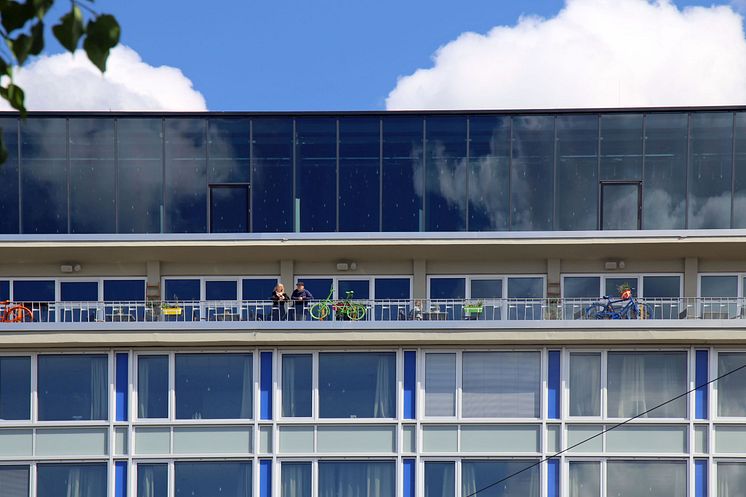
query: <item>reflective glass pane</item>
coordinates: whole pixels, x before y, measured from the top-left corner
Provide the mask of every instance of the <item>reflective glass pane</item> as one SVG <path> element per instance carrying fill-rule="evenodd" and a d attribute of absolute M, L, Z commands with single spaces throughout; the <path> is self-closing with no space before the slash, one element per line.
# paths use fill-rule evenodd
<path fill-rule="evenodd" d="M 318 496 L 323 497 L 363 496 L 368 497 L 390 497 L 396 495 L 396 470 L 394 461 L 319 461 L 318 466 Z"/>
<path fill-rule="evenodd" d="M 13 280 L 13 299 L 17 302 L 51 302 L 55 301 L 55 284 L 54 280 Z"/>
<path fill-rule="evenodd" d="M 228 461 L 206 462 L 175 462 L 174 469 L 175 497 L 252 497 L 252 471 L 250 462 Z"/>
<path fill-rule="evenodd" d="M 370 281 L 366 279 L 362 280 L 357 280 L 339 279 L 337 293 L 338 298 L 344 298 L 347 296 L 347 292 L 351 292 L 350 297 L 354 299 L 370 299 Z"/>
<path fill-rule="evenodd" d="M 602 184 L 602 195 L 601 228 L 604 230 L 636 230 L 640 228 L 639 217 L 639 197 L 640 189 L 639 184 L 620 183 L 618 184 Z"/>
<path fill-rule="evenodd" d="M 717 396 L 718 402 L 717 411 L 719 416 L 726 417 L 741 417 L 746 416 L 746 373 L 743 369 L 735 371 L 746 363 L 746 354 L 737 352 L 718 352 L 718 377 L 725 375 L 726 376 L 717 381 Z"/>
<path fill-rule="evenodd" d="M 680 276 L 643 276 L 644 294 L 644 298 L 679 298 L 681 288 L 680 281 Z"/>
<path fill-rule="evenodd" d="M 717 497 L 734 497 L 743 492 L 746 487 L 746 465 L 742 462 L 717 462 L 716 466 L 717 482 Z"/>
<path fill-rule="evenodd" d="M 721 298 L 736 298 L 738 295 L 738 277 L 734 275 L 716 275 L 708 276 L 702 275 L 700 282 L 700 297 Z"/>
<path fill-rule="evenodd" d="M 200 284 L 200 280 L 196 279 L 166 279 L 165 282 L 163 299 L 171 301 L 198 301 L 201 299 Z"/>
<path fill-rule="evenodd" d="M 375 299 L 406 300 L 410 298 L 410 282 L 409 278 L 375 278 L 374 284 L 375 290 Z"/>
<path fill-rule="evenodd" d="M 10 300 L 10 281 L 6 280 L 0 280 L 0 300 Z"/>
<path fill-rule="evenodd" d="M 554 116 L 519 116 L 513 118 L 512 156 L 510 196 L 511 204 L 511 229 L 519 231 L 540 231 L 552 229 L 554 193 Z"/>
<path fill-rule="evenodd" d="M 599 416 L 601 407 L 601 353 L 570 353 L 569 385 L 569 416 Z"/>
<path fill-rule="evenodd" d="M 434 277 L 430 279 L 430 299 L 464 299 L 466 296 L 466 282 L 465 278 L 445 277 Z"/>
<path fill-rule="evenodd" d="M 469 231 L 508 231 L 509 221 L 510 146 L 510 118 L 503 116 L 472 116 L 469 120 L 469 155 L 470 159 L 468 191 L 469 211 Z"/>
<path fill-rule="evenodd" d="M 645 153 L 643 201 L 643 217 L 642 228 L 647 229 L 681 229 L 685 228 L 686 202 L 686 168 L 688 137 L 688 115 L 661 113 L 661 114 L 647 114 L 645 126 Z"/>
<path fill-rule="evenodd" d="M 319 417 L 324 418 L 393 418 L 396 414 L 396 355 L 392 353 L 319 353 Z"/>
<path fill-rule="evenodd" d="M 426 227 L 426 231 L 465 231 L 466 221 L 467 169 L 466 165 L 467 145 L 467 119 L 461 116 L 426 117 L 426 142 L 427 162 L 426 166 L 427 176 L 426 183 L 427 193 L 425 201 Z"/>
<path fill-rule="evenodd" d="M 601 156 L 601 180 L 642 180 L 643 124 L 643 114 L 612 114 L 601 116 L 601 140 L 600 144 Z"/>
<path fill-rule="evenodd" d="M 107 301 L 145 301 L 145 280 L 104 280 L 103 284 L 104 300 Z"/>
<path fill-rule="evenodd" d="M 424 383 L 425 395 L 425 416 L 455 416 L 456 404 L 456 354 L 450 353 L 428 353 L 425 357 L 425 379 Z"/>
<path fill-rule="evenodd" d="M 166 222 L 167 231 L 173 233 L 204 233 L 207 229 L 207 173 L 205 143 L 205 120 L 193 118 L 170 118 L 165 120 L 165 194 Z"/>
<path fill-rule="evenodd" d="M 119 118 L 117 122 L 118 157 L 117 208 L 120 233 L 158 233 L 163 231 L 163 143 L 162 118 Z"/>
<path fill-rule="evenodd" d="M 168 497 L 168 465 L 164 463 L 162 464 L 143 464 L 141 463 L 137 465 L 137 497 Z"/>
<path fill-rule="evenodd" d="M 557 117 L 557 147 L 558 205 L 558 229 L 563 230 L 593 230 L 597 228 L 598 194 L 598 151 L 599 143 L 598 116 L 569 115 Z"/>
<path fill-rule="evenodd" d="M 688 229 L 714 228 L 729 228 L 731 224 L 731 190 L 733 159 L 733 113 L 692 113 L 691 118 L 691 129 L 689 193 Z"/>
<path fill-rule="evenodd" d="M 425 497 L 455 497 L 455 464 L 452 462 L 441 462 L 427 461 L 424 467 L 424 481 L 425 487 L 424 491 Z"/>
<path fill-rule="evenodd" d="M 598 497 L 601 493 L 600 462 L 591 462 L 571 461 L 569 464 L 569 477 L 570 497 Z"/>
<path fill-rule="evenodd" d="M 0 358 L 0 420 L 30 420 L 31 389 L 31 357 L 15 356 L 8 356 Z"/>
<path fill-rule="evenodd" d="M 734 173 L 734 188 L 733 211 L 734 217 L 733 224 L 734 228 L 746 228 L 746 112 L 739 112 L 735 114 L 735 142 Z"/>
<path fill-rule="evenodd" d="M 382 120 L 383 134 L 383 176 L 382 180 L 383 214 L 383 232 L 412 231 L 420 231 L 424 226 L 422 216 L 422 200 L 424 187 L 423 126 L 423 118 L 411 117 L 387 117 Z"/>
<path fill-rule="evenodd" d="M 565 277 L 563 280 L 563 296 L 566 298 L 596 298 L 600 297 L 600 278 L 593 276 L 574 276 L 572 277 Z"/>
<path fill-rule="evenodd" d="M 251 354 L 177 354 L 175 362 L 176 419 L 251 419 L 253 386 L 252 358 Z"/>
<path fill-rule="evenodd" d="M 256 119 L 252 120 L 253 158 L 252 186 L 253 190 L 252 201 L 253 232 L 290 232 L 294 231 L 293 170 L 293 119 L 266 119 Z"/>
<path fill-rule="evenodd" d="M 281 465 L 281 497 L 312 497 L 312 466 L 310 462 L 287 462 L 283 461 Z"/>
<path fill-rule="evenodd" d="M 137 383 L 138 399 L 138 418 L 168 418 L 169 360 L 168 355 L 143 355 L 138 357 Z"/>
<path fill-rule="evenodd" d="M 319 231 L 324 232 L 336 231 L 337 219 L 337 123 L 335 119 L 327 118 L 296 119 L 297 146 L 296 165 L 296 200 L 299 204 L 300 222 L 300 231 L 305 232 Z"/>
<path fill-rule="evenodd" d="M 18 120 L 14 118 L 0 118 L 0 130 L 8 155 L 6 160 L 0 168 L 0 210 L 3 214 L 0 218 L 0 234 L 19 234 L 19 173 Z"/>
<path fill-rule="evenodd" d="M 462 460 L 461 485 L 461 496 L 474 495 L 479 491 L 479 497 L 537 497 L 541 496 L 540 471 L 540 466 L 536 465 L 527 470 L 535 461 L 531 460 L 513 460 L 509 461 L 493 460 L 476 461 L 470 460 Z M 505 479 L 500 485 L 493 485 L 496 481 Z"/>
<path fill-rule="evenodd" d="M 205 300 L 237 300 L 237 281 L 233 280 L 209 280 L 205 282 Z"/>
<path fill-rule="evenodd" d="M 543 282 L 543 278 L 539 277 L 512 277 L 508 279 L 508 298 L 515 298 L 519 299 L 526 298 L 544 298 Z"/>
<path fill-rule="evenodd" d="M 303 278 L 299 280 L 305 283 L 305 289 L 312 294 L 312 298 L 319 300 L 326 298 L 329 294 L 330 290 L 333 286 L 333 280 L 330 278 Z"/>
<path fill-rule="evenodd" d="M 470 295 L 472 299 L 497 299 L 502 297 L 502 293 L 503 279 L 472 279 L 470 283 L 471 287 L 471 291 Z"/>
<path fill-rule="evenodd" d="M 248 187 L 244 185 L 238 186 L 212 186 L 210 189 L 210 233 L 244 233 L 249 231 L 249 191 Z"/>
<path fill-rule="evenodd" d="M 339 120 L 340 145 L 339 143 L 339 231 L 346 232 L 362 231 L 367 232 L 376 232 L 380 230 L 380 120 L 376 118 L 344 118 Z"/>
<path fill-rule="evenodd" d="M 22 210 L 22 232 L 28 234 L 40 233 L 55 234 L 68 233 L 68 200 L 67 129 L 66 118 L 39 118 L 33 117 L 21 121 L 21 174 Z"/>
<path fill-rule="evenodd" d="M 82 282 L 62 281 L 60 284 L 60 301 L 98 301 L 98 282 Z"/>
<path fill-rule="evenodd" d="M 39 355 L 38 360 L 38 418 L 42 421 L 91 420 L 108 420 L 108 357 L 104 355 L 87 355 Z"/>
<path fill-rule="evenodd" d="M 242 118 L 222 118 L 220 119 L 209 119 L 208 124 L 208 182 L 213 183 L 248 183 L 250 174 L 250 120 Z"/>
<path fill-rule="evenodd" d="M 282 415 L 285 417 L 312 417 L 312 356 L 309 354 L 282 354 Z"/>
<path fill-rule="evenodd" d="M 0 487 L 3 497 L 30 497 L 29 490 L 29 465 L 22 465 L 20 466 L 0 466 Z"/>
<path fill-rule="evenodd" d="M 115 153 L 116 139 L 114 118 L 70 118 L 69 123 L 70 157 L 70 225 L 71 233 L 116 233 L 115 188 L 116 183 L 115 166 Z"/>
<path fill-rule="evenodd" d="M 36 482 L 37 492 L 37 497 L 102 497 L 108 495 L 107 482 L 107 463 L 76 464 L 37 464 L 37 478 Z"/>
<path fill-rule="evenodd" d="M 607 495 L 618 497 L 686 497 L 688 485 L 687 476 L 687 463 L 683 461 L 608 461 L 607 466 Z"/>
<path fill-rule="evenodd" d="M 242 279 L 242 300 L 269 300 L 272 290 L 277 283 L 277 278 L 259 278 L 255 279 Z"/>

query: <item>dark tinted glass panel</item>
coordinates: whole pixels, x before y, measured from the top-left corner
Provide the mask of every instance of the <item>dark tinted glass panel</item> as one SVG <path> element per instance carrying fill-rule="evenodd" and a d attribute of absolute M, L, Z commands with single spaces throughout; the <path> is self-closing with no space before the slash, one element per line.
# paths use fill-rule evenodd
<path fill-rule="evenodd" d="M 29 497 L 29 465 L 12 466 L 8 465 L 6 466 L 0 466 L 0 487 L 3 497 Z"/>
<path fill-rule="evenodd" d="M 733 155 L 733 113 L 694 113 L 691 117 L 691 134 L 689 175 L 689 210 L 688 229 L 714 228 L 729 228 L 731 216 L 731 190 Z"/>
<path fill-rule="evenodd" d="M 598 116 L 561 116 L 557 118 L 557 138 L 558 212 L 558 229 L 563 230 L 594 230 L 597 226 L 598 196 Z"/>
<path fill-rule="evenodd" d="M 226 281 L 206 281 L 205 284 L 206 300 L 237 300 L 237 282 L 234 280 L 228 280 Z"/>
<path fill-rule="evenodd" d="M 137 464 L 137 497 L 168 497 L 168 464 Z"/>
<path fill-rule="evenodd" d="M 618 298 L 623 292 L 619 289 L 624 287 L 625 285 L 630 287 L 633 296 L 638 296 L 638 277 L 615 277 L 611 278 L 606 278 L 604 288 L 606 297 L 607 296 Z"/>
<path fill-rule="evenodd" d="M 199 233 L 207 231 L 207 184 L 205 142 L 205 119 L 195 119 L 175 118 L 165 120 L 165 155 L 166 161 L 165 186 L 166 227 L 170 233 Z"/>
<path fill-rule="evenodd" d="M 98 301 L 98 282 L 76 282 L 64 281 L 60 283 L 60 300 L 65 301 L 76 301 L 80 302 L 84 301 L 93 302 Z"/>
<path fill-rule="evenodd" d="M 359 496 L 372 497 L 389 497 L 397 495 L 396 490 L 396 470 L 394 462 L 372 461 L 321 461 L 318 465 L 318 495 L 325 497 Z"/>
<path fill-rule="evenodd" d="M 0 300 L 9 300 L 10 298 L 10 282 L 6 280 L 0 280 Z"/>
<path fill-rule="evenodd" d="M 425 462 L 425 471 L 424 480 L 425 486 L 424 493 L 425 497 L 455 497 L 455 466 L 453 462 Z"/>
<path fill-rule="evenodd" d="M 253 232 L 294 232 L 293 169 L 293 119 L 256 119 L 252 121 L 253 153 L 252 200 Z"/>
<path fill-rule="evenodd" d="M 510 141 L 510 117 L 474 116 L 469 119 L 469 178 L 468 183 L 469 231 L 500 231 L 507 230 L 509 225 Z"/>
<path fill-rule="evenodd" d="M 333 280 L 330 278 L 304 278 L 300 281 L 303 281 L 305 285 L 305 289 L 311 293 L 315 299 L 323 299 L 327 297 L 333 285 Z"/>
<path fill-rule="evenodd" d="M 643 276 L 644 294 L 645 298 L 672 298 L 680 296 L 680 276 Z"/>
<path fill-rule="evenodd" d="M 461 299 L 465 298 L 465 278 L 439 278 L 430 278 L 430 299 Z"/>
<path fill-rule="evenodd" d="M 67 160 L 67 129 L 66 120 L 62 118 L 29 118 L 21 122 L 21 180 L 22 202 L 22 231 L 29 234 L 40 233 L 68 233 L 68 212 L 67 191 L 68 183 Z"/>
<path fill-rule="evenodd" d="M 250 121 L 246 119 L 212 119 L 208 121 L 208 182 L 213 183 L 248 183 L 250 172 Z"/>
<path fill-rule="evenodd" d="M 175 366 L 176 419 L 250 419 L 252 415 L 252 356 L 248 354 L 176 354 Z"/>
<path fill-rule="evenodd" d="M 155 355 L 151 356 L 146 355 L 138 357 L 138 379 L 137 383 L 138 393 L 138 418 L 168 418 L 169 364 L 169 358 L 165 355 Z"/>
<path fill-rule="evenodd" d="M 103 284 L 104 300 L 107 301 L 145 301 L 145 280 L 104 280 Z"/>
<path fill-rule="evenodd" d="M 8 356 L 0 358 L 0 420 L 30 420 L 31 387 L 31 357 L 22 357 Z"/>
<path fill-rule="evenodd" d="M 524 278 L 508 278 L 508 298 L 544 298 L 543 279 L 538 277 L 526 277 Z"/>
<path fill-rule="evenodd" d="M 106 118 L 74 118 L 69 120 L 70 157 L 70 221 L 71 233 L 116 233 L 115 190 L 116 179 L 115 174 L 115 120 Z"/>
<path fill-rule="evenodd" d="M 175 497 L 251 497 L 251 483 L 252 475 L 250 462 L 233 462 L 221 461 L 219 462 L 177 462 L 174 467 L 175 473 Z"/>
<path fill-rule="evenodd" d="M 314 119 L 296 120 L 297 142 L 296 200 L 299 204 L 300 220 L 300 230 L 306 232 L 318 231 L 327 232 L 336 230 L 337 171 L 337 123 L 335 119 L 324 118 Z"/>
<path fill-rule="evenodd" d="M 286 417 L 312 417 L 312 356 L 309 354 L 284 354 L 282 357 L 282 415 Z"/>
<path fill-rule="evenodd" d="M 604 230 L 635 230 L 639 228 L 639 193 L 640 189 L 639 184 L 616 183 L 611 183 L 602 185 L 602 205 L 601 216 L 602 214 L 601 227 Z"/>
<path fill-rule="evenodd" d="M 118 159 L 117 205 L 119 233 L 155 233 L 162 232 L 163 212 L 163 146 L 162 119 L 117 119 Z"/>
<path fill-rule="evenodd" d="M 366 299 L 370 298 L 370 284 L 369 280 L 344 280 L 340 279 L 338 282 L 338 293 L 337 291 L 338 298 L 344 298 L 348 292 L 352 292 L 351 297 L 355 299 Z"/>
<path fill-rule="evenodd" d="M 339 147 L 339 231 L 346 232 L 376 232 L 380 230 L 380 120 L 368 118 L 346 118 L 339 121 L 340 142 Z"/>
<path fill-rule="evenodd" d="M 263 278 L 261 279 L 246 279 L 242 280 L 242 296 L 243 300 L 268 300 L 272 292 L 272 290 L 277 283 L 277 278 Z"/>
<path fill-rule="evenodd" d="M 614 115 L 601 115 L 601 180 L 642 180 L 643 120 L 642 114 L 614 114 Z"/>
<path fill-rule="evenodd" d="M 734 187 L 733 212 L 734 216 L 733 223 L 735 228 L 746 228 L 746 113 L 741 112 L 735 114 L 735 147 L 734 170 Z"/>
<path fill-rule="evenodd" d="M 645 155 L 642 228 L 647 229 L 681 229 L 685 227 L 686 201 L 686 192 L 685 188 L 688 135 L 688 116 L 684 114 L 651 114 L 646 117 L 645 146 Z"/>
<path fill-rule="evenodd" d="M 480 497 L 537 497 L 541 494 L 540 489 L 540 467 L 532 461 L 502 461 L 498 460 L 484 461 L 467 460 L 462 462 L 462 469 L 461 484 L 463 496 L 472 495 L 479 491 Z M 493 485 L 497 481 L 503 481 L 498 485 Z"/>
<path fill-rule="evenodd" d="M 194 279 L 165 279 L 164 300 L 185 301 L 200 301 L 200 280 Z"/>
<path fill-rule="evenodd" d="M 319 353 L 319 414 L 321 418 L 391 418 L 396 416 L 396 374 L 395 369 L 396 357 L 394 353 Z"/>
<path fill-rule="evenodd" d="M 16 302 L 47 302 L 55 300 L 55 282 L 52 280 L 13 280 L 13 297 Z"/>
<path fill-rule="evenodd" d="M 37 497 L 103 497 L 108 495 L 107 484 L 107 463 L 97 463 L 95 464 L 38 464 L 37 469 Z"/>
<path fill-rule="evenodd" d="M 467 121 L 465 117 L 427 117 L 426 122 L 427 182 L 426 211 L 426 231 L 460 231 L 466 229 L 466 194 L 467 170 L 466 166 L 467 144 Z"/>
<path fill-rule="evenodd" d="M 38 359 L 38 420 L 47 421 L 80 420 L 108 420 L 108 358 L 104 355 L 40 355 Z"/>
<path fill-rule="evenodd" d="M 503 293 L 502 284 L 502 279 L 471 279 L 471 290 L 470 297 L 473 299 L 490 299 L 501 298 Z"/>
<path fill-rule="evenodd" d="M 554 186 L 554 118 L 549 116 L 521 116 L 513 118 L 511 187 L 511 226 L 514 231 L 531 230 L 535 231 L 552 229 Z"/>
<path fill-rule="evenodd" d="M 0 211 L 2 215 L 0 219 L 0 234 L 19 234 L 19 191 L 18 140 L 18 119 L 2 118 L 0 122 L 0 128 L 5 146 L 8 154 L 7 159 L 0 168 Z"/>
<path fill-rule="evenodd" d="M 376 299 L 390 299 L 394 300 L 401 299 L 410 299 L 410 280 L 407 278 L 376 278 L 374 283 Z"/>
<path fill-rule="evenodd" d="M 424 186 L 423 155 L 423 122 L 421 118 L 409 117 L 392 117 L 383 119 L 383 186 L 382 190 L 383 202 L 383 232 L 420 231 L 422 221 L 422 198 Z"/>
<path fill-rule="evenodd" d="M 578 276 L 576 277 L 565 277 L 563 281 L 563 296 L 566 298 L 600 298 L 600 278 L 592 276 Z"/>
<path fill-rule="evenodd" d="M 249 191 L 248 186 L 214 186 L 210 188 L 210 232 L 215 233 L 244 233 L 249 231 Z"/>
<path fill-rule="evenodd" d="M 700 297 L 719 298 L 735 298 L 738 294 L 738 276 L 718 275 L 714 275 L 712 276 L 702 276 L 700 284 Z"/>

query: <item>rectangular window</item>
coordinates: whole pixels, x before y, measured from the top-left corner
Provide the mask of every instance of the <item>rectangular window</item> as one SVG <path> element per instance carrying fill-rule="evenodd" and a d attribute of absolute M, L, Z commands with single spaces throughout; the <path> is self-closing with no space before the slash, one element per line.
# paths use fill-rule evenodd
<path fill-rule="evenodd" d="M 60 284 L 60 301 L 81 302 L 94 302 L 98 301 L 98 282 L 86 282 L 62 281 Z"/>
<path fill-rule="evenodd" d="M 138 359 L 138 380 L 137 384 L 138 402 L 138 418 L 168 418 L 169 364 L 169 359 L 167 355 L 140 355 Z"/>
<path fill-rule="evenodd" d="M 553 225 L 554 181 L 555 121 L 554 116 L 530 116 L 513 116 L 512 156 L 510 188 L 511 206 L 511 229 L 515 231 L 542 231 L 551 230 Z"/>
<path fill-rule="evenodd" d="M 430 298 L 434 300 L 463 300 L 466 296 L 466 278 L 448 277 L 435 277 L 430 279 Z"/>
<path fill-rule="evenodd" d="M 608 416 L 623 418 L 635 416 L 652 408 L 687 391 L 687 352 L 609 352 L 607 371 Z M 684 418 L 687 414 L 687 399 L 683 397 L 644 415 L 648 418 Z"/>
<path fill-rule="evenodd" d="M 525 417 L 536 418 L 540 416 L 541 361 L 539 352 L 464 352 L 463 357 L 463 376 L 462 380 L 463 400 L 462 413 L 464 417 Z"/>
<path fill-rule="evenodd" d="M 383 137 L 382 218 L 382 227 L 384 232 L 416 232 L 424 229 L 423 208 L 424 174 L 424 125 L 422 117 L 404 116 L 382 118 Z"/>
<path fill-rule="evenodd" d="M 544 296 L 544 287 L 543 278 L 539 277 L 510 277 L 507 281 L 509 299 L 515 299 L 509 304 L 508 315 L 508 319 L 513 320 L 537 320 L 542 319 L 542 312 L 543 304 L 541 300 Z"/>
<path fill-rule="evenodd" d="M 335 232 L 337 227 L 337 120 L 328 118 L 306 118 L 296 120 L 296 200 L 300 217 L 300 232 Z"/>
<path fill-rule="evenodd" d="M 250 179 L 250 121 L 245 118 L 216 118 L 208 120 L 208 178 L 211 183 L 248 183 Z"/>
<path fill-rule="evenodd" d="M 14 301 L 19 302 L 51 302 L 55 301 L 55 280 L 13 280 L 13 287 Z"/>
<path fill-rule="evenodd" d="M 145 280 L 135 279 L 131 280 L 104 280 L 103 285 L 104 301 L 109 302 L 141 302 L 145 300 Z"/>
<path fill-rule="evenodd" d="M 176 354 L 175 363 L 176 419 L 252 419 L 253 374 L 252 367 L 252 356 L 248 354 Z"/>
<path fill-rule="evenodd" d="M 596 462 L 569 461 L 569 497 L 598 497 L 601 493 L 600 463 Z"/>
<path fill-rule="evenodd" d="M 642 180 L 643 124 L 643 114 L 610 114 L 601 116 L 600 124 L 601 130 L 601 180 Z"/>
<path fill-rule="evenodd" d="M 215 301 L 226 300 L 237 300 L 237 281 L 233 280 L 209 280 L 205 282 L 205 300 L 211 300 Z"/>
<path fill-rule="evenodd" d="M 29 497 L 29 466 L 0 466 L 0 493 L 5 497 Z"/>
<path fill-rule="evenodd" d="M 156 464 L 137 464 L 137 492 L 136 497 L 168 497 L 168 464 L 158 463 Z"/>
<path fill-rule="evenodd" d="M 466 199 L 467 169 L 466 165 L 467 149 L 467 121 L 465 116 L 427 116 L 426 121 L 426 196 L 425 201 L 426 231 L 461 231 L 466 229 Z"/>
<path fill-rule="evenodd" d="M 319 480 L 317 493 L 321 496 L 343 496 L 387 497 L 396 496 L 395 463 L 386 461 L 319 461 L 318 466 Z"/>
<path fill-rule="evenodd" d="M 394 418 L 396 414 L 396 353 L 319 353 L 319 414 L 321 418 Z"/>
<path fill-rule="evenodd" d="M 719 462 L 716 464 L 717 482 L 717 497 L 736 497 L 746 489 L 746 464 L 742 462 Z"/>
<path fill-rule="evenodd" d="M 18 118 L 0 118 L 0 127 L 7 152 L 7 158 L 0 171 L 0 211 L 4 214 L 0 220 L 0 234 L 19 234 L 19 173 Z"/>
<path fill-rule="evenodd" d="M 424 466 L 424 497 L 455 497 L 455 466 L 453 462 L 434 462 L 427 461 Z"/>
<path fill-rule="evenodd" d="M 259 278 L 255 279 L 242 279 L 242 296 L 243 300 L 269 300 L 273 289 L 277 283 L 277 278 Z"/>
<path fill-rule="evenodd" d="M 251 497 L 252 477 L 251 463 L 240 461 L 221 461 L 217 462 L 176 462 L 174 466 L 175 496 L 210 496 L 231 497 Z"/>
<path fill-rule="evenodd" d="M 741 370 L 725 377 L 717 381 L 716 385 L 717 389 L 718 409 L 718 415 L 722 417 L 741 417 L 746 416 L 746 371 Z M 718 376 L 726 374 L 746 364 L 746 353 L 730 352 L 720 352 L 718 355 Z"/>
<path fill-rule="evenodd" d="M 736 317 L 738 310 L 737 300 L 738 294 L 738 276 L 734 275 L 703 275 L 700 279 L 701 314 L 704 319 L 730 319 Z"/>
<path fill-rule="evenodd" d="M 31 357 L 9 356 L 0 358 L 0 420 L 30 420 L 31 391 Z"/>
<path fill-rule="evenodd" d="M 513 460 L 509 461 L 493 460 L 476 461 L 470 460 L 463 460 L 462 465 L 461 484 L 462 496 L 474 495 L 479 491 L 490 485 L 494 486 L 479 492 L 480 497 L 537 497 L 541 494 L 540 473 L 540 468 L 537 464 L 528 470 L 524 469 L 530 466 L 536 461 L 530 460 Z M 494 485 L 497 480 L 505 480 L 499 485 Z"/>
<path fill-rule="evenodd" d="M 685 229 L 686 209 L 686 172 L 688 140 L 688 115 L 684 113 L 680 114 L 668 113 L 646 114 L 645 131 L 645 156 L 643 202 L 643 216 L 642 225 L 644 229 Z"/>
<path fill-rule="evenodd" d="M 680 296 L 681 286 L 681 277 L 677 275 L 670 276 L 643 276 L 643 289 L 642 294 L 652 310 L 652 317 L 658 319 L 676 319 L 680 317 L 679 313 L 685 310 L 679 304 L 678 300 Z"/>
<path fill-rule="evenodd" d="M 0 300 L 10 300 L 10 281 L 6 280 L 0 280 Z"/>
<path fill-rule="evenodd" d="M 107 478 L 107 463 L 83 464 L 37 464 L 37 497 L 99 497 L 108 495 Z"/>
<path fill-rule="evenodd" d="M 587 353 L 575 352 L 570 354 L 569 383 L 569 416 L 600 416 L 601 382 L 601 353 Z"/>
<path fill-rule="evenodd" d="M 597 229 L 598 190 L 599 117 L 592 115 L 568 115 L 557 117 L 557 145 L 558 217 L 557 222 L 559 230 L 593 230 Z"/>
<path fill-rule="evenodd" d="M 200 280 L 196 279 L 166 279 L 164 287 L 164 300 L 175 301 L 199 301 L 201 297 L 200 284 Z"/>
<path fill-rule="evenodd" d="M 607 495 L 622 497 L 685 497 L 687 493 L 687 464 L 683 461 L 608 461 L 607 466 Z"/>
<path fill-rule="evenodd" d="M 380 230 L 380 119 L 355 117 L 339 119 L 339 232 L 376 232 Z"/>
<path fill-rule="evenodd" d="M 253 141 L 252 160 L 252 204 L 253 232 L 292 232 L 294 227 L 293 186 L 293 159 L 294 155 L 293 120 L 289 118 L 261 118 L 252 120 L 252 137 Z"/>
<path fill-rule="evenodd" d="M 38 417 L 40 421 L 91 420 L 108 420 L 108 357 L 104 355 L 39 355 L 38 360 Z"/>
<path fill-rule="evenodd" d="M 312 467 L 310 462 L 282 462 L 281 467 L 281 497 L 312 497 Z"/>
<path fill-rule="evenodd" d="M 165 156 L 165 226 L 168 233 L 203 233 L 207 231 L 207 174 L 205 137 L 206 133 L 206 120 L 198 118 L 178 118 L 165 119 L 165 142 L 164 146 Z"/>
<path fill-rule="evenodd" d="M 509 116 L 488 116 L 470 116 L 469 121 L 469 174 L 468 181 L 469 231 L 507 231 L 509 224 L 510 148 L 511 120 Z"/>
<path fill-rule="evenodd" d="M 425 363 L 425 416 L 455 416 L 456 386 L 456 353 L 427 353 Z"/>

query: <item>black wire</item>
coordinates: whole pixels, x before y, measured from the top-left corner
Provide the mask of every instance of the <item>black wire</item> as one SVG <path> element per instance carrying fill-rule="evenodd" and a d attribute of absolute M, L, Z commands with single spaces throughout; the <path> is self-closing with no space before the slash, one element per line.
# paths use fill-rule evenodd
<path fill-rule="evenodd" d="M 533 468 L 538 466 L 549 460 L 554 459 L 558 456 L 602 435 L 610 431 L 626 424 L 664 406 L 690 394 L 697 390 L 745 368 L 746 368 L 746 363 L 739 367 L 721 375 L 707 382 L 697 386 L 677 396 L 623 421 L 607 428 L 552 455 L 538 461 L 501 479 L 496 481 L 463 497 L 474 497 L 481 492 L 506 481 Z"/>

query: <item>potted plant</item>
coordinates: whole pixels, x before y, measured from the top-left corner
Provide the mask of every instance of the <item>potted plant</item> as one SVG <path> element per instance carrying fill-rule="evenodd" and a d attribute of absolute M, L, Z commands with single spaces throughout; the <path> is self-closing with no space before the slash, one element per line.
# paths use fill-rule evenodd
<path fill-rule="evenodd" d="M 472 303 L 468 302 L 464 305 L 464 313 L 468 316 L 475 314 L 477 315 L 482 313 L 484 309 L 484 304 L 482 300 L 478 300 L 476 303 Z"/>
<path fill-rule="evenodd" d="M 622 300 L 628 300 L 631 298 L 632 292 L 631 288 L 628 282 L 623 283 L 616 287 Z"/>
<path fill-rule="evenodd" d="M 163 315 L 172 316 L 177 316 L 182 314 L 183 309 L 178 303 L 178 301 L 174 302 L 176 303 L 164 302 L 161 303 L 161 310 Z"/>

